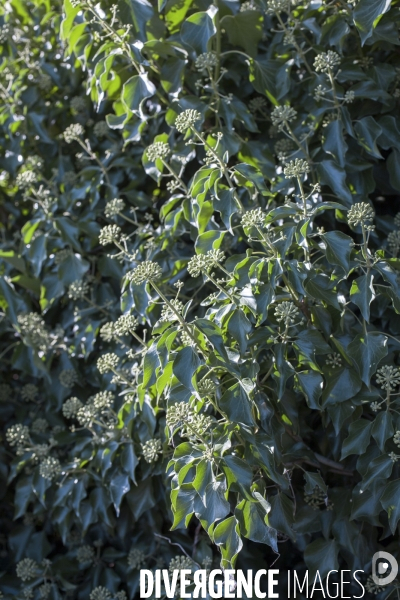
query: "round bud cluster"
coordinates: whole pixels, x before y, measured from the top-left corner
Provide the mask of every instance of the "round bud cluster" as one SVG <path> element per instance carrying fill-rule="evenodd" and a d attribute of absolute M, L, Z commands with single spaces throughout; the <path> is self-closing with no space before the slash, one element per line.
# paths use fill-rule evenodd
<path fill-rule="evenodd" d="M 169 155 L 171 151 L 169 145 L 166 143 L 158 141 L 159 142 L 155 142 L 148 147 L 146 151 L 146 154 L 149 161 L 153 162 L 158 159 L 165 159 Z"/>
<path fill-rule="evenodd" d="M 39 593 L 41 600 L 48 600 L 48 599 L 50 596 L 52 586 L 51 585 L 49 582 L 46 582 L 40 586 L 39 587 Z"/>
<path fill-rule="evenodd" d="M 398 446 L 400 447 L 400 431 L 398 430 L 397 430 L 394 435 L 393 438 L 394 443 Z"/>
<path fill-rule="evenodd" d="M 200 254 L 193 256 L 189 262 L 187 267 L 189 274 L 193 277 L 197 277 L 202 272 L 209 272 L 213 266 L 217 265 L 224 261 L 225 255 L 222 251 L 213 249 L 209 251 L 205 254 Z"/>
<path fill-rule="evenodd" d="M 342 358 L 340 354 L 338 353 L 331 353 L 333 354 L 328 354 L 326 361 L 326 365 L 330 365 L 334 368 L 341 367 L 342 365 Z"/>
<path fill-rule="evenodd" d="M 318 510 L 319 507 L 326 504 L 326 495 L 320 487 L 316 486 L 311 494 L 305 494 L 304 497 L 305 502 L 315 510 Z"/>
<path fill-rule="evenodd" d="M 375 582 L 371 574 L 367 579 L 366 584 L 365 582 L 364 586 L 367 592 L 372 594 L 377 595 L 384 591 L 385 587 L 380 585 L 376 583 Z"/>
<path fill-rule="evenodd" d="M 278 131 L 282 131 L 287 123 L 291 122 L 296 118 L 297 114 L 296 110 L 289 106 L 276 106 L 271 114 L 271 118 L 272 124 L 278 128 Z"/>
<path fill-rule="evenodd" d="M 116 369 L 119 363 L 119 357 L 114 353 L 106 353 L 100 357 L 97 361 L 97 369 L 99 370 L 100 374 L 104 374 L 113 370 Z"/>
<path fill-rule="evenodd" d="M 129 553 L 128 556 L 127 560 L 128 564 L 131 569 L 140 569 L 145 563 L 145 554 L 142 550 L 134 548 L 132 548 Z"/>
<path fill-rule="evenodd" d="M 135 284 L 139 285 L 145 282 L 158 280 L 162 274 L 162 270 L 160 266 L 156 263 L 151 261 L 145 261 L 140 264 L 133 270 L 127 273 L 127 278 Z"/>
<path fill-rule="evenodd" d="M 101 411 L 105 409 L 109 409 L 113 405 L 114 399 L 114 394 L 110 391 L 103 391 L 96 394 L 89 399 L 89 404 L 93 406 L 96 411 Z"/>
<path fill-rule="evenodd" d="M 89 596 L 89 600 L 112 600 L 112 595 L 110 591 L 106 588 L 102 586 L 98 586 L 91 592 Z"/>
<path fill-rule="evenodd" d="M 327 73 L 331 71 L 341 63 L 341 59 L 339 54 L 329 49 L 326 53 L 321 53 L 317 55 L 314 61 L 314 67 L 317 72 Z"/>
<path fill-rule="evenodd" d="M 25 400 L 25 402 L 33 402 L 38 394 L 39 391 L 37 387 L 32 383 L 26 383 L 21 389 L 21 396 L 22 400 Z"/>
<path fill-rule="evenodd" d="M 32 432 L 37 433 L 44 433 L 47 429 L 49 425 L 47 420 L 42 418 L 38 418 L 33 421 L 31 428 Z"/>
<path fill-rule="evenodd" d="M 64 140 L 69 144 L 76 140 L 78 140 L 84 133 L 84 129 L 82 125 L 78 123 L 74 123 L 67 127 L 63 134 Z"/>
<path fill-rule="evenodd" d="M 16 576 L 24 582 L 33 579 L 37 576 L 37 572 L 39 567 L 38 563 L 34 560 L 30 558 L 25 558 L 17 563 L 16 568 Z"/>
<path fill-rule="evenodd" d="M 266 9 L 267 14 L 271 14 L 283 12 L 289 12 L 290 8 L 290 0 L 267 0 L 267 11 Z"/>
<path fill-rule="evenodd" d="M 171 560 L 169 564 L 169 572 L 172 573 L 176 570 L 180 571 L 185 569 L 188 570 L 193 568 L 193 562 L 189 557 L 183 556 L 177 556 L 172 559 Z"/>
<path fill-rule="evenodd" d="M 79 548 L 78 549 L 76 555 L 77 561 L 81 564 L 89 563 L 93 563 L 95 556 L 95 552 L 94 548 L 88 545 L 86 545 Z"/>
<path fill-rule="evenodd" d="M 194 347 L 196 347 L 196 344 L 190 336 L 186 331 L 182 331 L 180 335 L 183 346 Z"/>
<path fill-rule="evenodd" d="M 164 305 L 161 312 L 161 320 L 166 321 L 173 321 L 178 320 L 176 313 L 182 314 L 184 306 L 182 302 L 178 299 L 171 299 L 170 304 L 175 308 L 176 312 L 175 313 L 169 305 Z"/>
<path fill-rule="evenodd" d="M 112 322 L 108 322 L 103 325 L 100 330 L 100 337 L 106 342 L 110 342 L 114 340 L 117 336 L 115 330 L 115 324 Z"/>
<path fill-rule="evenodd" d="M 75 172 L 73 171 L 67 171 L 63 174 L 62 179 L 62 183 L 65 185 L 70 185 L 74 184 L 75 181 L 77 176 Z"/>
<path fill-rule="evenodd" d="M 257 111 L 262 111 L 267 107 L 267 103 L 265 98 L 261 96 L 259 96 L 250 100 L 249 104 L 249 108 L 251 112 L 255 113 Z"/>
<path fill-rule="evenodd" d="M 210 416 L 202 414 L 192 412 L 186 422 L 181 429 L 181 435 L 186 436 L 190 438 L 195 438 L 202 435 L 212 424 L 212 420 Z"/>
<path fill-rule="evenodd" d="M 62 407 L 62 411 L 65 418 L 69 419 L 75 417 L 77 414 L 79 410 L 83 405 L 81 401 L 76 397 L 72 397 L 65 401 Z"/>
<path fill-rule="evenodd" d="M 71 99 L 70 105 L 72 109 L 77 112 L 84 112 L 86 109 L 86 103 L 85 98 L 84 98 L 80 96 L 76 96 Z"/>
<path fill-rule="evenodd" d="M 18 315 L 17 320 L 21 334 L 24 338 L 27 344 L 31 346 L 36 347 L 41 350 L 47 350 L 50 344 L 50 335 L 47 329 L 44 321 L 38 313 L 29 313 L 24 315 Z"/>
<path fill-rule="evenodd" d="M 107 125 L 106 121 L 99 121 L 94 125 L 93 130 L 94 134 L 100 139 L 105 137 L 108 135 L 109 129 L 108 125 Z"/>
<path fill-rule="evenodd" d="M 193 413 L 193 412 L 189 404 L 185 402 L 182 402 L 174 404 L 167 409 L 166 420 L 167 425 L 170 429 L 175 426 L 188 420 Z"/>
<path fill-rule="evenodd" d="M 350 90 L 348 92 L 347 90 L 344 96 L 343 101 L 345 104 L 349 104 L 353 102 L 355 99 L 355 92 Z"/>
<path fill-rule="evenodd" d="M 83 427 L 90 427 L 97 416 L 97 412 L 94 406 L 89 402 L 88 404 L 81 407 L 77 412 L 76 417 L 79 424 Z"/>
<path fill-rule="evenodd" d="M 377 372 L 376 379 L 381 388 L 387 391 L 394 391 L 400 383 L 400 369 L 397 367 L 385 365 L 378 369 Z"/>
<path fill-rule="evenodd" d="M 299 312 L 298 308 L 295 306 L 293 302 L 284 301 L 275 308 L 275 317 L 278 322 L 283 322 L 287 325 L 293 323 L 298 316 Z"/>
<path fill-rule="evenodd" d="M 75 301 L 82 299 L 88 294 L 90 287 L 87 281 L 76 280 L 69 286 L 68 291 L 68 298 Z"/>
<path fill-rule="evenodd" d="M 400 212 L 396 214 L 394 218 L 394 224 L 395 226 L 400 227 Z"/>
<path fill-rule="evenodd" d="M 374 219 L 375 215 L 373 208 L 369 204 L 365 202 L 361 202 L 353 205 L 348 212 L 348 221 L 349 225 L 355 226 L 360 225 L 364 226 L 368 230 L 373 230 L 374 226 L 368 223 Z"/>
<path fill-rule="evenodd" d="M 54 261 L 56 265 L 58 265 L 68 258 L 73 255 L 73 252 L 69 249 L 63 249 L 61 250 L 55 254 Z"/>
<path fill-rule="evenodd" d="M 380 409 L 380 404 L 377 402 L 372 402 L 371 405 L 371 410 L 374 412 L 378 412 Z"/>
<path fill-rule="evenodd" d="M 43 459 L 40 465 L 39 470 L 41 476 L 46 479 L 51 480 L 55 479 L 61 472 L 61 466 L 60 462 L 57 458 L 53 457 L 47 457 Z"/>
<path fill-rule="evenodd" d="M 162 444 L 160 439 L 151 439 L 142 444 L 142 450 L 143 456 L 146 462 L 151 463 L 156 462 L 159 456 L 162 452 Z"/>
<path fill-rule="evenodd" d="M 254 11 L 258 10 L 257 6 L 251 1 L 245 1 L 240 7 L 240 12 L 251 11 L 249 10 Z"/>
<path fill-rule="evenodd" d="M 391 461 L 394 463 L 398 461 L 399 457 L 399 456 L 395 454 L 397 453 L 391 452 L 389 452 L 388 455 Z"/>
<path fill-rule="evenodd" d="M 123 200 L 119 198 L 115 198 L 107 203 L 105 208 L 104 213 L 107 218 L 110 218 L 117 215 L 123 211 L 126 205 L 125 204 L 124 200 Z"/>
<path fill-rule="evenodd" d="M 294 149 L 294 143 L 289 139 L 285 138 L 277 141 L 274 146 L 274 150 L 279 160 L 284 161 L 288 156 Z"/>
<path fill-rule="evenodd" d="M 201 114 L 199 111 L 192 109 L 188 109 L 178 115 L 175 121 L 175 126 L 177 130 L 181 133 L 185 133 L 189 129 L 194 127 L 195 123 L 201 119 Z"/>
<path fill-rule="evenodd" d="M 72 369 L 68 369 L 61 371 L 61 372 L 59 376 L 59 381 L 62 386 L 67 388 L 71 388 L 76 384 L 78 380 L 78 376 L 76 372 Z"/>
<path fill-rule="evenodd" d="M 115 241 L 118 242 L 121 237 L 121 228 L 114 224 L 112 225 L 108 225 L 103 228 L 100 232 L 99 237 L 99 243 L 104 246 Z"/>
<path fill-rule="evenodd" d="M 397 255 L 400 249 L 400 231 L 399 230 L 390 232 L 387 239 L 389 248 L 394 255 Z"/>
<path fill-rule="evenodd" d="M 9 428 L 6 432 L 6 439 L 11 447 L 18 446 L 22 446 L 30 442 L 29 428 L 27 426 L 20 424 L 15 424 Z"/>
<path fill-rule="evenodd" d="M 39 88 L 44 91 L 48 91 L 52 88 L 53 84 L 52 78 L 49 74 L 41 72 L 37 75 L 36 82 Z"/>
<path fill-rule="evenodd" d="M 265 214 L 260 207 L 259 209 L 254 209 L 247 212 L 242 216 L 241 223 L 244 228 L 249 228 L 253 226 L 263 226 L 265 221 Z"/>
<path fill-rule="evenodd" d="M 294 177 L 299 177 L 303 174 L 307 173 L 311 170 L 307 161 L 302 159 L 296 158 L 295 160 L 291 160 L 286 166 L 284 170 L 285 178 L 288 179 Z"/>
<path fill-rule="evenodd" d="M 38 181 L 38 177 L 36 173 L 34 171 L 30 170 L 26 170 L 24 171 L 19 173 L 16 178 L 16 184 L 18 188 L 25 189 L 29 189 L 34 184 Z"/>
<path fill-rule="evenodd" d="M 119 317 L 115 323 L 114 326 L 115 333 L 118 335 L 125 335 L 131 331 L 135 331 L 138 326 L 138 321 L 134 315 L 128 314 L 124 314 Z"/>
<path fill-rule="evenodd" d="M 210 70 L 218 65 L 218 58 L 215 52 L 208 52 L 201 54 L 197 57 L 195 62 L 195 66 L 198 71 L 203 71 Z"/>
<path fill-rule="evenodd" d="M 216 386 L 215 382 L 210 379 L 206 379 L 204 380 L 199 382 L 197 388 L 198 386 L 198 391 L 201 397 L 205 397 L 209 396 L 214 395 L 216 390 Z"/>

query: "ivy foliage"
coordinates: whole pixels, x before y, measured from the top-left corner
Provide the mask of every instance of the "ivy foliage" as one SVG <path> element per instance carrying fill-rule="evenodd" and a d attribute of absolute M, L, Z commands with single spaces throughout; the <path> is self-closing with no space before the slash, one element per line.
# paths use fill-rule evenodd
<path fill-rule="evenodd" d="M 304 2 L 293 0 L 121 0 L 116 4 L 86 0 L 11 0 L 0 8 L 0 243 L 1 469 L 0 588 L 4 598 L 119 600 L 138 598 L 139 568 L 266 568 L 319 570 L 322 578 L 332 569 L 363 570 L 366 590 L 382 599 L 396 593 L 397 583 L 381 590 L 370 577 L 372 555 L 380 549 L 399 555 L 400 339 L 400 132 L 397 119 L 400 95 L 399 2 L 369 0 Z"/>

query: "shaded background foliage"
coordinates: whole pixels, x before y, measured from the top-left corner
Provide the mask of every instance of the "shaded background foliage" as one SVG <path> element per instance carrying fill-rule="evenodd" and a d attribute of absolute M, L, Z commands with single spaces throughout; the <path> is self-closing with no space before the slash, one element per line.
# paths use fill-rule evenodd
<path fill-rule="evenodd" d="M 384 599 L 396 593 L 396 585 L 380 591 L 368 580 L 373 552 L 384 548 L 398 557 L 399 486 L 398 460 L 399 259 L 400 134 L 396 119 L 400 94 L 399 2 L 373 0 L 316 2 L 210 0 L 122 0 L 117 4 L 10 0 L 1 9 L 0 50 L 1 370 L 1 513 L 0 588 L 5 598 L 133 598 L 138 592 L 139 568 L 213 567 L 264 568 L 269 565 L 300 570 L 363 569 L 370 593 Z"/>

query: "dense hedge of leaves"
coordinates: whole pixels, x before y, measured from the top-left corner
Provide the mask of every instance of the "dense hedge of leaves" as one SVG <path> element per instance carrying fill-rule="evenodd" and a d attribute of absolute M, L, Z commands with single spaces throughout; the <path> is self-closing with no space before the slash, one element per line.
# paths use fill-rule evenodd
<path fill-rule="evenodd" d="M 322 578 L 332 569 L 363 569 L 367 592 L 383 599 L 397 593 L 397 583 L 381 590 L 369 577 L 373 552 L 384 548 L 399 558 L 400 490 L 400 276 L 400 129 L 397 122 L 400 95 L 399 2 L 375 0 L 299 0 L 136 0 L 102 1 L 10 0 L 0 8 L 0 173 L 1 483 L 0 589 L 4 598 L 119 600 L 138 596 L 139 568 L 240 568 L 319 569 Z"/>

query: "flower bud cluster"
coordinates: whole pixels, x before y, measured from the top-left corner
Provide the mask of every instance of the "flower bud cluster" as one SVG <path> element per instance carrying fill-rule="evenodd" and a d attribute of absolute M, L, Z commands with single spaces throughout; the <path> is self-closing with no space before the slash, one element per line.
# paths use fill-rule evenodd
<path fill-rule="evenodd" d="M 249 228 L 253 226 L 257 226 L 262 227 L 264 224 L 266 215 L 261 208 L 257 208 L 259 209 L 254 209 L 247 212 L 242 216 L 241 223 L 244 228 Z"/>
<path fill-rule="evenodd" d="M 170 146 L 166 143 L 159 141 L 155 142 L 148 147 L 146 151 L 146 154 L 149 161 L 153 162 L 158 159 L 165 159 L 169 155 L 171 151 Z"/>
<path fill-rule="evenodd" d="M 278 131 L 282 131 L 288 123 L 292 122 L 296 118 L 297 114 L 296 110 L 289 106 L 276 106 L 271 114 L 271 118 L 272 124 L 278 128 Z"/>
<path fill-rule="evenodd" d="M 30 558 L 25 558 L 17 563 L 16 568 L 16 573 L 18 578 L 25 582 L 35 578 L 37 576 L 39 567 L 38 563 L 34 560 Z"/>
<path fill-rule="evenodd" d="M 59 460 L 55 457 L 50 456 L 43 459 L 40 464 L 39 471 L 41 476 L 46 479 L 52 480 L 56 478 L 61 472 L 61 465 Z"/>
<path fill-rule="evenodd" d="M 30 170 L 26 170 L 19 173 L 16 178 L 16 184 L 18 188 L 24 189 L 28 189 L 32 187 L 38 180 L 38 176 L 34 171 Z"/>
<path fill-rule="evenodd" d="M 115 198 L 107 203 L 105 208 L 104 213 L 107 218 L 112 218 L 112 217 L 117 215 L 122 212 L 125 208 L 126 205 L 123 199 L 117 198 Z"/>
<path fill-rule="evenodd" d="M 80 139 L 83 135 L 84 133 L 84 129 L 82 125 L 78 123 L 74 123 L 67 127 L 63 134 L 63 135 L 65 142 L 69 144 L 76 140 Z"/>
<path fill-rule="evenodd" d="M 189 128 L 193 128 L 196 122 L 201 119 L 201 114 L 199 111 L 192 109 L 188 109 L 178 115 L 175 121 L 175 126 L 177 130 L 181 133 L 185 133 Z"/>
<path fill-rule="evenodd" d="M 38 393 L 38 389 L 36 385 L 32 384 L 25 384 L 21 389 L 20 394 L 22 399 L 27 402 L 32 401 L 34 401 Z"/>
<path fill-rule="evenodd" d="M 205 272 L 209 272 L 213 266 L 217 265 L 221 263 L 225 260 L 225 255 L 223 251 L 212 249 L 214 250 L 210 250 L 205 254 L 198 254 L 192 257 L 188 264 L 187 270 L 192 277 L 197 277 L 200 273 Z"/>
<path fill-rule="evenodd" d="M 127 560 L 128 564 L 131 569 L 138 569 L 142 568 L 145 563 L 145 559 L 146 559 L 145 553 L 141 550 L 136 548 L 132 548 L 129 553 L 128 556 Z"/>
<path fill-rule="evenodd" d="M 310 167 L 307 161 L 299 158 L 294 159 L 296 160 L 291 160 L 286 166 L 284 170 L 285 178 L 288 179 L 294 177 L 299 177 L 303 174 L 310 172 Z"/>
<path fill-rule="evenodd" d="M 162 274 L 161 267 L 157 263 L 150 261 L 145 261 L 140 264 L 133 270 L 127 273 L 127 279 L 131 281 L 137 285 L 139 285 L 145 282 L 159 280 Z"/>
<path fill-rule="evenodd" d="M 76 416 L 79 410 L 83 405 L 81 401 L 76 397 L 71 397 L 64 402 L 62 409 L 63 415 L 68 419 L 70 419 Z"/>
<path fill-rule="evenodd" d="M 114 330 L 117 335 L 125 335 L 132 331 L 136 330 L 139 324 L 137 318 L 133 315 L 128 313 L 120 316 L 117 320 L 114 325 Z"/>
<path fill-rule="evenodd" d="M 109 132 L 109 128 L 106 122 L 107 121 L 99 121 L 94 125 L 93 130 L 94 134 L 100 139 L 105 137 L 107 136 Z"/>
<path fill-rule="evenodd" d="M 400 369 L 397 367 L 385 365 L 378 369 L 377 372 L 376 379 L 381 388 L 387 391 L 394 391 L 400 383 Z"/>
<path fill-rule="evenodd" d="M 162 444 L 160 439 L 156 438 L 157 439 L 152 439 L 145 442 L 142 446 L 142 450 L 143 456 L 146 462 L 151 463 L 156 462 L 159 456 L 162 452 Z"/>
<path fill-rule="evenodd" d="M 23 315 L 18 315 L 17 320 L 22 337 L 26 340 L 27 345 L 32 346 L 44 351 L 48 349 L 50 345 L 51 338 L 44 321 L 40 315 L 36 313 L 30 313 Z"/>
<path fill-rule="evenodd" d="M 284 322 L 285 325 L 289 325 L 295 321 L 299 314 L 299 310 L 294 304 L 293 302 L 284 301 L 276 307 L 274 312 L 277 322 Z"/>
<path fill-rule="evenodd" d="M 206 71 L 211 69 L 218 65 L 218 58 L 215 52 L 208 52 L 201 54 L 197 57 L 195 62 L 195 66 L 198 71 Z"/>
<path fill-rule="evenodd" d="M 100 232 L 99 237 L 99 243 L 103 246 L 114 242 L 114 241 L 118 242 L 121 237 L 121 228 L 113 223 L 112 225 L 108 225 L 103 228 Z"/>
<path fill-rule="evenodd" d="M 94 562 L 95 556 L 95 551 L 93 547 L 86 545 L 77 549 L 76 557 L 79 564 L 92 563 Z"/>
<path fill-rule="evenodd" d="M 99 370 L 100 374 L 104 374 L 113 370 L 116 369 L 119 363 L 119 357 L 114 353 L 106 353 L 100 357 L 97 361 L 97 369 Z"/>
<path fill-rule="evenodd" d="M 59 381 L 62 386 L 67 388 L 71 388 L 77 383 L 78 379 L 78 375 L 75 370 L 71 369 L 62 370 L 59 376 Z"/>
<path fill-rule="evenodd" d="M 6 432 L 6 439 L 10 445 L 10 446 L 14 447 L 15 446 L 20 447 L 25 445 L 30 442 L 29 428 L 27 426 L 20 424 L 15 424 L 10 427 Z"/>
<path fill-rule="evenodd" d="M 314 61 L 314 67 L 317 72 L 327 73 L 334 70 L 341 62 L 341 59 L 339 54 L 329 49 L 326 53 L 321 53 L 317 55 Z"/>
<path fill-rule="evenodd" d="M 184 306 L 182 302 L 178 299 L 171 299 L 170 304 L 175 308 L 176 312 L 173 311 L 169 305 L 164 305 L 161 312 L 161 320 L 166 321 L 176 321 L 178 318 L 175 312 L 182 314 Z"/>

